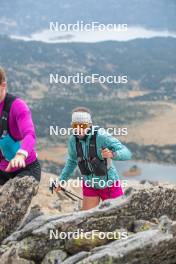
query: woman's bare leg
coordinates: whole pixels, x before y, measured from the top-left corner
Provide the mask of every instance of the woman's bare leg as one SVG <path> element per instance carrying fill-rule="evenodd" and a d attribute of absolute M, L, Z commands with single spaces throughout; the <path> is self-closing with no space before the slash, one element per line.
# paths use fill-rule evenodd
<path fill-rule="evenodd" d="M 100 200 L 100 197 L 96 196 L 94 197 L 93 195 L 92 197 L 88 196 L 83 196 L 83 199 L 82 210 L 88 210 L 95 207 L 99 204 Z"/>

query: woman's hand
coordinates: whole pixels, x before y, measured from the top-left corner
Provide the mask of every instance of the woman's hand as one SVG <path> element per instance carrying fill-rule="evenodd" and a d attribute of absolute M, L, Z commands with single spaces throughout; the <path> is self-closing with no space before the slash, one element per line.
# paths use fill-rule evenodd
<path fill-rule="evenodd" d="M 106 148 L 104 149 L 103 149 L 101 153 L 103 158 L 113 158 L 113 152 Z"/>
<path fill-rule="evenodd" d="M 54 188 L 54 191 L 57 193 L 61 191 L 61 186 L 57 186 L 59 187 Z"/>
<path fill-rule="evenodd" d="M 22 168 L 26 167 L 25 159 L 26 159 L 25 155 L 24 155 L 20 153 L 18 153 L 9 163 L 5 171 L 8 172 L 12 171 L 11 170 L 11 169 L 16 168 Z"/>

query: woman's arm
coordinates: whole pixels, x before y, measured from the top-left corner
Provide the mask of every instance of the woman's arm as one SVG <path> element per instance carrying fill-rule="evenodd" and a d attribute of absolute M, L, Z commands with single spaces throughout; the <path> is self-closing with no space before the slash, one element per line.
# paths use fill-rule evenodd
<path fill-rule="evenodd" d="M 21 138 L 22 138 L 21 142 L 21 146 L 19 152 L 21 151 L 26 157 L 31 153 L 34 147 L 36 142 L 36 138 L 34 125 L 32 119 L 31 112 L 29 108 L 25 102 L 20 99 L 16 99 L 12 106 L 12 112 L 13 118 L 15 118 Z"/>
<path fill-rule="evenodd" d="M 104 134 L 106 135 L 103 135 L 104 139 L 104 143 L 105 147 L 112 151 L 113 152 L 113 156 L 112 159 L 115 160 L 123 161 L 124 160 L 130 160 L 132 158 L 132 154 L 130 150 L 117 139 L 112 136 L 108 134 Z"/>
<path fill-rule="evenodd" d="M 18 150 L 16 153 L 15 157 L 11 159 L 6 169 L 6 172 L 10 172 L 13 167 L 21 168 L 26 166 L 25 160 L 30 154 L 34 148 L 34 147 L 36 140 L 35 131 L 33 123 L 30 109 L 24 101 L 20 99 L 16 99 L 12 105 L 12 107 L 10 113 L 10 122 L 14 123 L 15 121 L 15 126 L 17 126 L 19 133 L 15 136 L 21 141 L 20 144 L 20 149 L 18 146 Z"/>

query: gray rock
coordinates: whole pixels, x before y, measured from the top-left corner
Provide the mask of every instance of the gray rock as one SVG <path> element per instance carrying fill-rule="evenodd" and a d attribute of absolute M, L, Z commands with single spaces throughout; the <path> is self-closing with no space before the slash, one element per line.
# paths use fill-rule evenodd
<path fill-rule="evenodd" d="M 154 229 L 155 228 L 156 230 L 157 224 L 155 224 L 149 221 L 141 220 L 137 220 L 133 222 L 131 227 L 130 230 L 132 232 L 136 233 L 144 231 L 151 229 Z"/>
<path fill-rule="evenodd" d="M 170 233 L 171 229 L 172 222 L 168 217 L 167 215 L 164 215 L 160 217 L 159 220 L 159 226 L 158 224 L 159 229 L 163 231 L 163 232 Z"/>
<path fill-rule="evenodd" d="M 176 221 L 172 222 L 170 230 L 170 232 L 174 235 L 172 236 L 176 236 Z"/>
<path fill-rule="evenodd" d="M 67 255 L 67 253 L 61 250 L 55 250 L 51 251 L 48 253 L 47 254 L 41 263 L 42 264 L 62 264 L 65 259 L 66 259 Z"/>
<path fill-rule="evenodd" d="M 99 237 L 100 232 L 96 232 L 93 234 L 90 233 L 92 232 L 84 232 L 86 233 L 79 234 L 77 238 L 72 238 L 68 239 L 65 243 L 65 249 L 68 253 L 73 254 L 77 253 L 83 250 L 84 251 L 88 251 L 95 247 L 103 245 L 108 243 L 108 239 L 106 237 L 102 239 L 101 239 L 100 235 Z"/>
<path fill-rule="evenodd" d="M 36 180 L 32 177 L 27 176 L 22 178 L 17 177 L 8 181 L 1 189 L 0 204 L 0 209 L 1 213 L 0 218 L 0 242 L 11 233 L 17 229 L 24 216 L 26 213 L 31 201 L 33 197 L 36 193 L 38 188 L 38 184 Z"/>
<path fill-rule="evenodd" d="M 28 260 L 33 260 L 36 262 L 40 262 L 45 256 L 49 251 L 54 250 L 61 249 L 63 246 L 62 241 L 58 240 L 50 240 L 49 237 L 36 237 L 30 236 L 20 241 L 20 243 L 18 245 L 18 255 L 22 258 L 24 258 Z"/>
<path fill-rule="evenodd" d="M 157 264 L 165 263 L 170 264 L 175 262 L 171 262 L 176 255 L 173 249 L 176 245 L 176 239 L 170 234 L 166 235 L 158 230 L 148 230 L 150 231 L 141 232 L 129 237 L 129 239 L 120 241 L 116 241 L 109 244 L 105 246 L 99 247 L 92 250 L 91 255 L 76 263 L 79 264 L 101 264 L 103 263 L 122 264 L 132 263 Z M 165 262 L 161 262 L 165 260 L 167 254 L 168 260 Z"/>
<path fill-rule="evenodd" d="M 83 259 L 87 258 L 91 253 L 84 251 L 82 251 L 77 254 L 66 259 L 62 264 L 76 264 Z"/>
<path fill-rule="evenodd" d="M 19 227 L 18 230 L 22 229 L 24 227 L 35 218 L 36 218 L 39 216 L 43 215 L 42 211 L 41 213 L 41 209 L 39 205 L 35 205 L 31 207 L 29 213 L 27 213 L 23 220 L 22 221 L 22 222 Z"/>
<path fill-rule="evenodd" d="M 17 249 L 15 246 L 13 246 L 7 250 L 3 255 L 1 258 L 0 263 L 3 264 L 34 264 L 36 263 L 30 260 L 23 259 L 18 256 Z"/>
<path fill-rule="evenodd" d="M 43 215 L 36 218 L 32 221 L 30 222 L 25 226 L 22 229 L 18 230 L 5 239 L 4 240 L 2 243 L 3 244 L 8 244 L 14 241 L 19 241 L 26 237 L 30 234 L 35 230 L 38 230 L 42 225 L 42 227 L 51 222 L 55 220 L 57 220 L 63 217 L 63 215 L 61 216 L 49 216 Z"/>
<path fill-rule="evenodd" d="M 95 248 L 91 249 L 90 254 L 85 253 L 85 258 L 80 252 L 85 250 L 80 246 L 76 252 L 79 253 L 68 259 L 74 263 L 74 257 L 81 256 L 77 263 L 83 264 L 87 263 L 119 263 L 123 264 L 146 263 L 156 264 L 160 263 L 165 264 L 171 264 L 173 259 L 176 257 L 175 226 L 171 220 L 176 220 L 176 186 L 168 186 L 155 186 L 145 189 L 134 189 L 130 196 L 124 199 L 116 199 L 106 202 L 95 208 L 88 211 L 81 211 L 58 216 L 40 216 L 34 219 L 22 228 L 14 233 L 3 241 L 1 248 L 3 257 L 7 250 L 5 246 L 12 248 L 11 243 L 15 243 L 18 248 L 18 257 L 39 263 L 44 260 L 45 256 L 54 250 L 60 250 L 67 251 L 67 244 L 68 240 L 50 238 L 50 231 L 53 230 L 59 232 L 74 232 L 81 228 L 85 232 L 96 230 L 106 232 L 118 229 L 125 229 L 138 232 L 132 234 L 125 240 L 110 242 L 108 240 L 106 245 L 97 247 L 95 243 Z M 167 254 L 168 251 L 168 262 L 164 262 Z M 152 219 L 156 219 L 155 223 L 150 223 Z M 161 217 L 166 214 L 168 217 Z M 157 221 L 160 217 L 158 226 Z M 132 225 L 135 229 L 131 230 Z"/>

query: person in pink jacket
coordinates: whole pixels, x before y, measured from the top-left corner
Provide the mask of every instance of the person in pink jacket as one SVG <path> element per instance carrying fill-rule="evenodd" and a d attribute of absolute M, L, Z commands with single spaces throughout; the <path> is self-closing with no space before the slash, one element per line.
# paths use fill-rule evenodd
<path fill-rule="evenodd" d="M 36 138 L 35 130 L 30 110 L 26 103 L 21 99 L 7 93 L 6 75 L 4 70 L 0 67 L 0 185 L 4 185 L 8 180 L 17 176 L 21 177 L 24 176 L 30 176 L 35 178 L 39 183 L 41 175 L 41 170 L 39 162 L 37 159 L 37 155 L 35 150 Z M 5 120 L 6 118 L 6 124 L 4 120 Z"/>
<path fill-rule="evenodd" d="M 34 125 L 32 119 L 31 112 L 28 106 L 23 100 L 8 93 L 7 90 L 6 75 L 4 70 L 0 67 L 0 230 L 1 228 L 0 237 L 0 242 L 10 234 L 17 229 L 28 210 L 30 204 L 32 199 L 37 193 L 41 176 L 41 169 L 35 149 L 36 137 Z"/>

